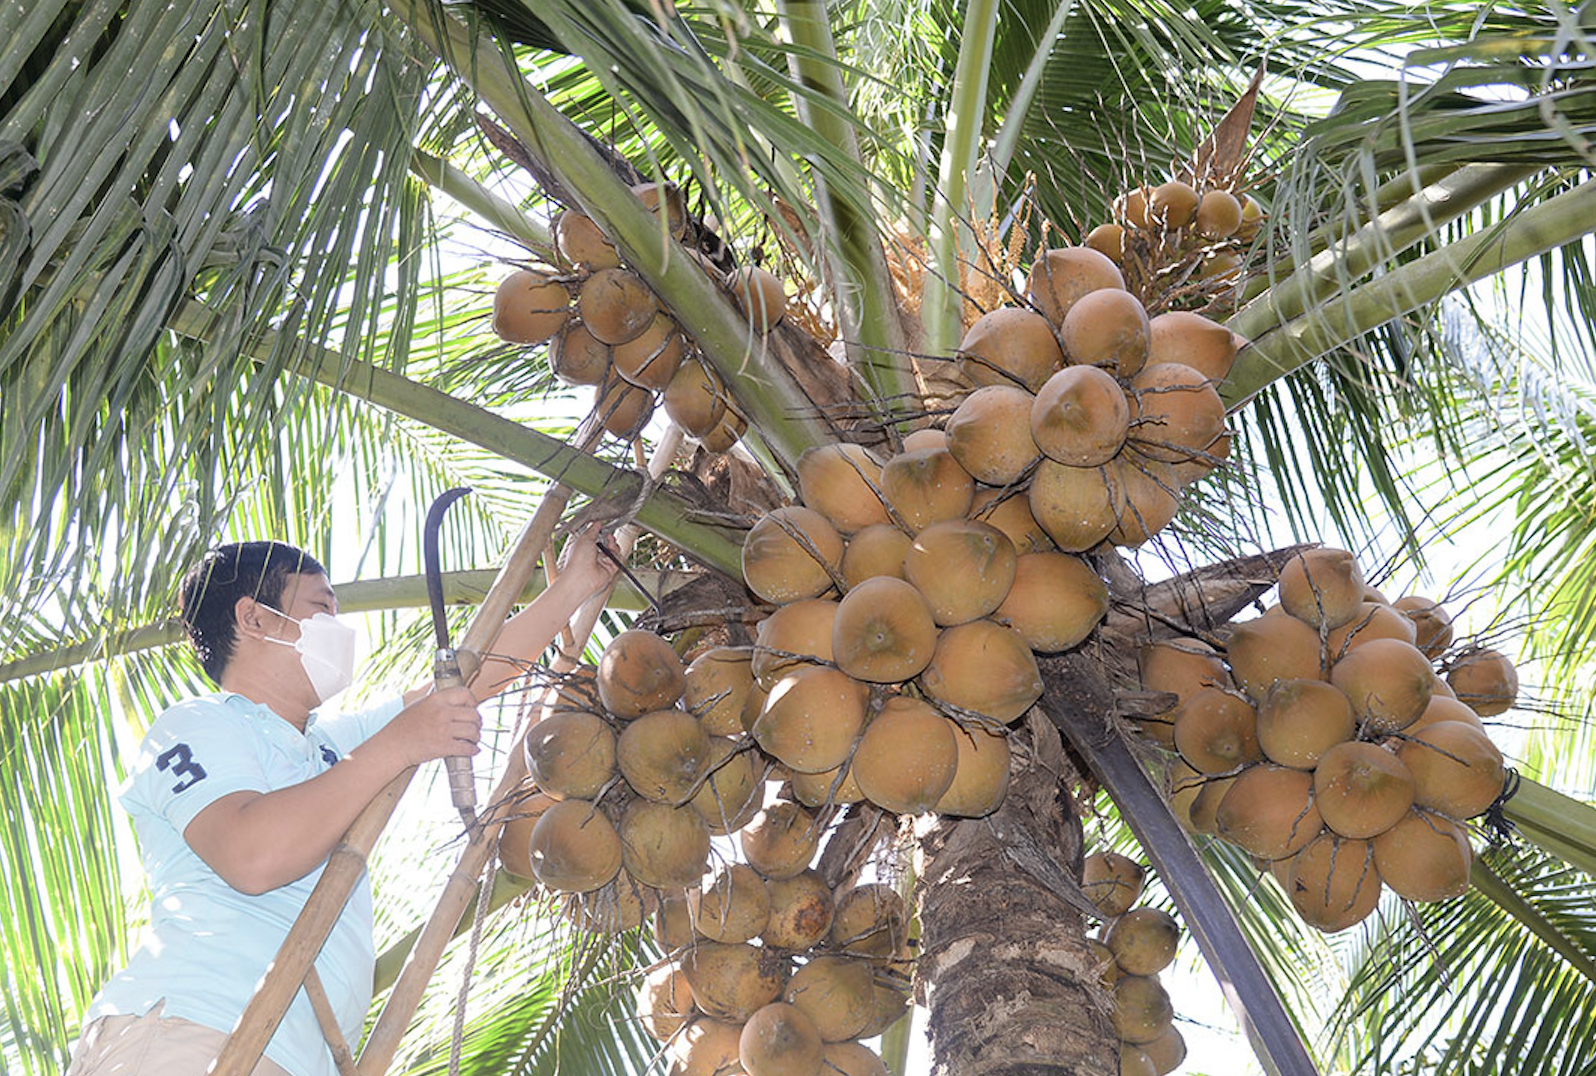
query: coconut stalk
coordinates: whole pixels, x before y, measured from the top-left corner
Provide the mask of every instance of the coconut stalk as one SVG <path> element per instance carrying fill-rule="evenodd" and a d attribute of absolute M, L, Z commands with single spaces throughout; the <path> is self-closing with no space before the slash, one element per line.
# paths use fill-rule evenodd
<path fill-rule="evenodd" d="M 969 184 L 985 119 L 985 108 L 999 0 L 969 0 L 963 24 L 951 98 L 948 109 L 938 179 L 929 221 L 931 263 L 925 275 L 921 311 L 924 334 L 922 350 L 938 358 L 950 354 L 959 341 L 962 316 L 960 257 L 961 240 L 969 230 L 964 222 Z"/>
<path fill-rule="evenodd" d="M 1376 217 L 1343 241 L 1335 241 L 1287 278 L 1276 283 L 1226 321 L 1229 328 L 1250 340 L 1299 316 L 1349 283 L 1366 275 L 1377 265 L 1390 259 L 1534 173 L 1537 169 L 1516 165 L 1475 165 L 1449 172 Z"/>
<path fill-rule="evenodd" d="M 1479 858 L 1474 858 L 1470 872 L 1471 884 L 1506 913 L 1555 951 L 1589 981 L 1596 985 L 1596 963 L 1572 940 L 1543 915 Z"/>
<path fill-rule="evenodd" d="M 643 477 L 635 472 L 618 469 L 574 447 L 477 406 L 391 372 L 315 345 L 306 345 L 307 362 L 293 371 L 489 450 L 590 496 L 628 506 L 643 490 Z M 741 541 L 729 531 L 693 521 L 697 507 L 657 487 L 642 498 L 631 518 L 708 566 L 739 576 Z M 202 339 L 213 334 L 211 319 L 202 307 L 192 304 L 176 313 L 169 323 L 174 332 Z M 242 348 L 242 353 L 261 363 L 276 349 L 277 334 L 266 330 Z"/>
<path fill-rule="evenodd" d="M 1227 405 L 1234 408 L 1274 381 L 1383 324 L 1515 264 L 1567 244 L 1596 230 L 1596 183 L 1588 182 L 1526 210 L 1495 227 L 1403 265 L 1277 327 L 1263 327 L 1265 334 L 1241 351 L 1229 380 L 1219 389 Z"/>
<path fill-rule="evenodd" d="M 1533 843 L 1589 875 L 1596 877 L 1596 808 L 1566 796 L 1531 780 L 1521 778 L 1516 793 L 1503 804 L 1503 814 Z"/>
<path fill-rule="evenodd" d="M 898 305 L 874 218 L 834 192 L 817 171 L 813 176 L 819 212 L 829 239 L 827 246 L 849 360 L 872 391 L 880 408 L 889 413 L 904 407 L 915 387 L 908 371 Z M 860 162 L 856 131 L 847 118 L 849 96 L 836 55 L 827 6 L 818 0 L 784 0 L 779 4 L 790 39 L 800 47 L 788 56 L 792 76 L 816 93 L 824 96 L 832 107 L 815 106 L 799 94 L 792 97 L 800 118 L 853 162 Z"/>
<path fill-rule="evenodd" d="M 501 232 L 515 239 L 546 260 L 552 260 L 555 254 L 553 239 L 547 227 L 529 217 L 512 203 L 487 189 L 470 176 L 446 161 L 418 149 L 413 151 L 410 170 L 431 186 L 436 188 Z"/>
<path fill-rule="evenodd" d="M 476 37 L 452 15 L 435 13 L 416 0 L 399 0 L 393 10 L 497 115 L 544 167 L 563 185 L 665 303 L 736 397 L 739 407 L 790 465 L 807 448 L 832 440 L 820 419 L 791 404 L 807 397 L 723 290 L 711 281 L 683 247 L 668 237 L 660 222 L 625 185 L 585 135 L 514 68 L 512 59 L 485 37 Z"/>
<path fill-rule="evenodd" d="M 110 633 L 101 638 L 34 653 L 0 665 L 0 683 L 41 675 L 97 660 L 122 656 L 177 643 L 186 637 L 180 620 L 172 618 Z M 405 575 L 333 584 L 341 613 L 357 613 L 429 607 L 424 575 Z M 496 574 L 494 569 L 478 569 L 444 573 L 443 580 L 444 600 L 450 606 L 480 603 Z M 693 577 L 688 573 L 633 570 L 643 587 L 656 596 L 671 593 Z M 630 580 L 620 579 L 609 608 L 642 613 L 650 607 L 648 600 Z M 517 598 L 518 603 L 528 602 L 544 589 L 541 578 L 534 577 Z"/>

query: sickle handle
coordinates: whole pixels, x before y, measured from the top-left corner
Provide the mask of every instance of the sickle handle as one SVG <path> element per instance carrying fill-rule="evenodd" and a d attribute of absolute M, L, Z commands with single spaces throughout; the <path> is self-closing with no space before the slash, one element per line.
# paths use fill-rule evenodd
<path fill-rule="evenodd" d="M 446 756 L 444 761 L 453 803 L 468 827 L 476 821 L 476 795 L 472 762 L 469 756 Z M 455 649 L 440 647 L 434 653 L 434 688 L 438 691 L 465 686 Z"/>

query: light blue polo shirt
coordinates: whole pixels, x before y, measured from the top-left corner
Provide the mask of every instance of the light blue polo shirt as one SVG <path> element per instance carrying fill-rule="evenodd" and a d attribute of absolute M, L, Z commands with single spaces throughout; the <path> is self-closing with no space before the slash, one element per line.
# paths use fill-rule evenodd
<path fill-rule="evenodd" d="M 325 771 L 399 712 L 403 700 L 394 699 L 369 711 L 312 719 L 304 734 L 264 706 L 237 694 L 217 693 L 177 703 L 159 716 L 148 731 L 129 779 L 119 798 L 131 817 L 152 894 L 150 930 L 125 969 L 107 983 L 86 1017 L 144 1013 L 164 998 L 163 1014 L 231 1032 L 320 876 L 322 867 L 291 883 L 260 895 L 247 895 L 230 887 L 187 845 L 182 832 L 200 811 L 224 795 L 246 790 L 264 793 L 294 785 Z M 362 875 L 315 963 L 347 1042 L 355 1049 L 371 999 L 374 958 L 370 882 Z M 305 992 L 300 990 L 266 1049 L 266 1056 L 295 1076 L 335 1076 L 336 1069 Z"/>

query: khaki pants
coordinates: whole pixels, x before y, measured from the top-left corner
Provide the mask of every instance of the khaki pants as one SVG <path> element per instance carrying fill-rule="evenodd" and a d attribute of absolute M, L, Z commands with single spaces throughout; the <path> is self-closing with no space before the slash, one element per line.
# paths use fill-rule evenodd
<path fill-rule="evenodd" d="M 219 1052 L 228 1034 L 181 1018 L 161 1017 L 164 1001 L 142 1016 L 106 1016 L 89 1023 L 78 1043 L 66 1076 L 203 1076 Z M 283 1068 L 263 1057 L 252 1073 L 256 1076 L 290 1076 Z"/>

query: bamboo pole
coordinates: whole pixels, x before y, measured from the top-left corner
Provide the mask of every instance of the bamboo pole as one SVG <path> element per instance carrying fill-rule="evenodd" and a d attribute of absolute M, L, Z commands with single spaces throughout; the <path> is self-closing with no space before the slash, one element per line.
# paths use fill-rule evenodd
<path fill-rule="evenodd" d="M 363 810 L 330 855 L 322 874 L 274 960 L 219 1054 L 212 1071 L 213 1076 L 246 1076 L 253 1071 L 288 1007 L 305 980 L 357 882 L 367 867 L 368 857 L 416 770 L 412 766 L 397 777 Z M 537 562 L 569 500 L 570 491 L 553 486 L 523 530 L 457 650 L 481 656 L 490 649 L 509 610 L 530 580 Z M 590 444 L 599 435 L 600 427 L 591 415 L 581 439 Z"/>
<path fill-rule="evenodd" d="M 509 761 L 491 796 L 488 807 L 470 837 L 429 918 L 415 942 L 386 1002 L 362 1049 L 356 1066 L 360 1076 L 381 1076 L 386 1073 L 432 977 L 465 912 L 480 892 L 480 878 L 495 851 L 504 825 L 510 818 L 514 793 L 527 775 L 524 752 L 511 750 Z M 551 668 L 557 673 L 569 672 L 578 666 L 582 649 L 607 601 L 602 593 L 585 604 L 573 617 L 573 646 L 562 646 Z M 681 433 L 673 424 L 662 439 L 648 468 L 655 479 L 668 467 L 681 443 Z M 642 531 L 629 525 L 619 534 L 623 558 Z"/>

